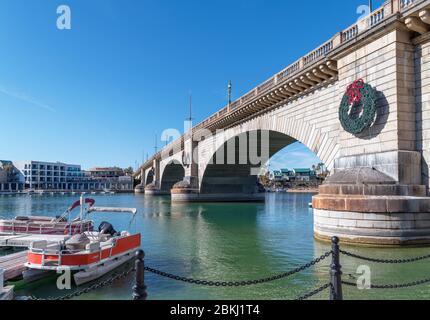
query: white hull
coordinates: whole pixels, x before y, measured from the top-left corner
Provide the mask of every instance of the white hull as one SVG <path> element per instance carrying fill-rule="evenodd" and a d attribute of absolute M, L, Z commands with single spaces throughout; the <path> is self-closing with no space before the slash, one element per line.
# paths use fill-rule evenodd
<path fill-rule="evenodd" d="M 74 274 L 74 279 L 76 286 L 80 286 L 84 284 L 95 280 L 101 277 L 117 268 L 123 264 L 134 258 L 134 251 L 106 262 L 101 265 L 96 266 L 87 270 L 78 272 Z"/>

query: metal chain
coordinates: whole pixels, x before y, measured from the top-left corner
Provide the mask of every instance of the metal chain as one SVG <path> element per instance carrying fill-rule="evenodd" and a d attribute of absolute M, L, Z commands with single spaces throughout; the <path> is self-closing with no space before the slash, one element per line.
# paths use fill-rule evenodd
<path fill-rule="evenodd" d="M 399 289 L 412 287 L 419 286 L 425 284 L 430 283 L 430 279 L 422 279 L 424 280 L 420 280 L 409 283 L 403 284 L 395 284 L 377 285 L 371 284 L 371 289 Z M 342 284 L 349 286 L 355 287 L 358 285 L 355 283 L 348 282 L 346 281 L 342 281 Z"/>
<path fill-rule="evenodd" d="M 328 283 L 324 285 L 315 290 L 308 293 L 296 299 L 296 300 L 301 301 L 306 300 L 314 296 L 327 289 L 328 288 L 332 288 L 332 287 L 331 283 Z"/>
<path fill-rule="evenodd" d="M 247 281 L 231 281 L 227 282 L 198 280 L 189 278 L 182 277 L 157 270 L 149 267 L 145 267 L 145 270 L 158 275 L 175 280 L 200 285 L 214 287 L 230 287 L 247 286 L 265 283 L 282 279 L 303 271 L 319 263 L 329 257 L 332 253 L 332 251 L 328 251 L 323 255 L 300 267 L 288 272 L 267 278 Z M 130 273 L 135 271 L 133 267 L 128 270 L 113 276 L 103 281 L 94 284 L 84 289 L 75 291 L 75 292 L 59 297 L 40 298 L 33 296 L 21 297 L 21 299 L 34 300 L 69 300 L 110 285 L 120 279 L 127 277 Z M 314 295 L 328 287 L 325 284 L 324 288 L 318 288 L 318 291 L 312 295 Z"/>
<path fill-rule="evenodd" d="M 160 276 L 178 281 L 199 285 L 211 287 L 230 287 L 249 286 L 271 282 L 286 278 L 303 271 L 319 263 L 330 256 L 333 252 L 331 250 L 323 255 L 304 265 L 288 272 L 270 277 L 256 280 L 242 281 L 212 281 L 200 280 L 178 276 L 165 272 L 148 267 L 145 267 L 145 270 L 152 273 Z"/>
<path fill-rule="evenodd" d="M 35 300 L 39 301 L 44 300 L 56 301 L 63 300 L 69 300 L 91 292 L 107 286 L 111 285 L 118 280 L 126 277 L 131 273 L 135 271 L 133 267 L 128 270 L 118 274 L 114 275 L 107 279 L 103 281 L 94 284 L 81 290 L 78 290 L 72 293 L 62 296 L 58 297 L 38 298 L 34 296 L 24 297 L 28 300 Z"/>
<path fill-rule="evenodd" d="M 384 264 L 400 264 L 411 263 L 428 259 L 430 259 L 430 255 L 427 255 L 419 257 L 406 259 L 398 259 L 388 260 L 375 258 L 371 258 L 358 255 L 347 251 L 341 250 L 340 249 L 340 253 L 350 257 L 366 261 Z"/>

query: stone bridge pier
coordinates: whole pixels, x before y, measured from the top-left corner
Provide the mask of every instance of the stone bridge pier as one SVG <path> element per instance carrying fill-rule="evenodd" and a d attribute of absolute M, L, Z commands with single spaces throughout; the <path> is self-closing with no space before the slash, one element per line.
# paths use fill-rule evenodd
<path fill-rule="evenodd" d="M 430 0 L 389 0 L 368 16 L 349 27 L 246 94 L 197 125 L 142 166 L 142 184 L 139 189 L 148 194 L 167 194 L 171 188 L 172 202 L 211 201 L 264 201 L 264 194 L 257 182 L 258 171 L 272 155 L 290 144 L 299 141 L 315 153 L 332 173 L 313 200 L 315 237 L 324 242 L 337 235 L 343 242 L 371 246 L 430 245 L 430 200 L 429 196 L 430 127 Z"/>

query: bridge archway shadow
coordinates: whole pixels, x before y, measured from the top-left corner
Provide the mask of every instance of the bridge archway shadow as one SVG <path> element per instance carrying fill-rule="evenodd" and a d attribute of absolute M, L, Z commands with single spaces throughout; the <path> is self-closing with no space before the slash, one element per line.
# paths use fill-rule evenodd
<path fill-rule="evenodd" d="M 148 174 L 147 173 L 146 182 L 146 186 L 147 186 L 153 183 L 154 181 L 154 174 L 153 170 L 150 170 Z"/>
<path fill-rule="evenodd" d="M 183 166 L 179 163 L 175 161 L 173 161 L 167 165 L 162 173 L 161 178 L 161 191 L 163 192 L 170 193 L 170 191 L 176 183 L 177 183 L 183 180 L 185 176 L 185 170 Z"/>
<path fill-rule="evenodd" d="M 232 195 L 249 194 L 253 194 L 263 192 L 262 187 L 258 182 L 258 175 L 269 160 L 280 151 L 298 141 L 290 136 L 276 131 L 265 131 L 260 130 L 256 131 L 243 133 L 228 140 L 215 152 L 205 170 L 200 185 L 200 194 L 228 194 Z M 268 158 L 264 159 L 262 163 L 256 163 L 252 158 L 264 156 L 262 145 L 264 137 L 269 137 L 268 147 L 264 147 L 268 152 Z M 257 146 L 257 150 L 249 151 L 254 147 Z M 242 146 L 246 140 L 246 147 Z"/>

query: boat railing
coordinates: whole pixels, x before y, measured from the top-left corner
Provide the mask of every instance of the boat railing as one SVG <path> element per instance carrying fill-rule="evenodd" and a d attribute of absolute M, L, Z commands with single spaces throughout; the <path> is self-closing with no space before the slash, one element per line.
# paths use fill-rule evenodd
<path fill-rule="evenodd" d="M 137 213 L 137 209 L 135 208 L 121 208 L 103 207 L 91 207 L 88 209 L 88 213 L 99 213 L 103 212 L 116 213 L 130 213 L 134 215 Z"/>
<path fill-rule="evenodd" d="M 98 250 L 82 249 L 71 250 L 69 249 L 41 248 L 31 247 L 29 248 L 30 253 L 37 254 L 41 255 L 41 265 L 44 266 L 59 267 L 63 266 L 62 261 L 63 256 L 67 256 L 83 254 L 91 254 L 98 253 L 99 255 L 98 260 L 91 263 L 97 263 L 101 261 L 102 257 L 103 250 L 108 249 L 103 247 L 98 237 L 99 245 Z M 113 249 L 116 245 L 115 239 L 109 244 L 109 255 L 105 259 L 111 258 L 113 255 Z M 45 258 L 49 255 L 49 259 Z M 61 246 L 60 242 L 57 245 Z M 93 244 L 97 242 L 91 242 Z M 72 265 L 67 267 L 73 267 Z"/>
<path fill-rule="evenodd" d="M 10 228 L 10 232 L 14 234 L 40 234 L 38 235 L 47 234 L 52 234 L 61 231 L 67 227 L 67 229 L 73 229 L 81 227 L 80 232 L 91 231 L 91 225 L 93 224 L 88 221 L 81 221 L 62 222 L 44 223 L 46 224 L 34 222 L 27 223 L 24 221 L 20 222 L 3 220 L 1 224 L 3 227 Z M 82 226 L 86 224 L 86 228 L 84 230 Z M 38 233 L 35 232 L 38 228 Z"/>
<path fill-rule="evenodd" d="M 16 222 L 2 221 L 3 226 L 11 229 L 11 233 L 35 233 L 35 230 L 38 229 L 38 234 L 42 235 L 43 234 L 49 234 L 47 233 L 58 231 L 58 224 L 50 225 L 47 224 L 45 225 L 38 223 L 32 223 Z"/>

